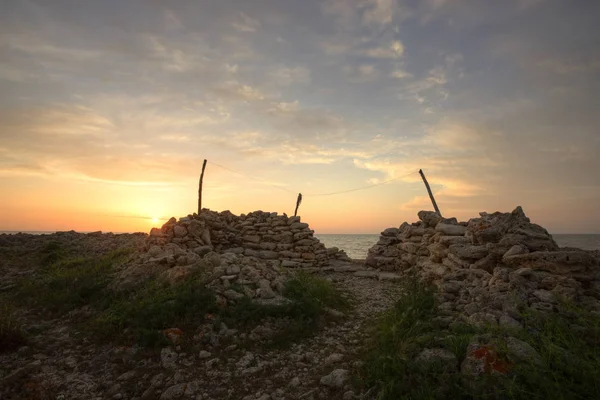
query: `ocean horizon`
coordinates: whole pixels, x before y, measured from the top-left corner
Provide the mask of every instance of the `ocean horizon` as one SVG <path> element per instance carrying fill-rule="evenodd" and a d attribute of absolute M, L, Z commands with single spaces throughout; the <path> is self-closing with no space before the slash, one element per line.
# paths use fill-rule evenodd
<path fill-rule="evenodd" d="M 380 234 L 325 234 L 315 233 L 315 236 L 328 247 L 336 247 L 346 252 L 348 256 L 354 259 L 365 259 L 369 248 L 376 244 L 379 239 Z M 572 247 L 587 250 L 600 250 L 600 234 L 551 234 L 560 247 Z M 66 231 L 6 231 L 0 231 L 0 234 L 16 234 L 21 233 L 38 235 L 51 234 L 59 232 L 68 232 Z M 135 232 L 111 232 L 115 234 L 130 233 Z M 78 233 L 89 233 L 95 231 L 81 231 Z"/>

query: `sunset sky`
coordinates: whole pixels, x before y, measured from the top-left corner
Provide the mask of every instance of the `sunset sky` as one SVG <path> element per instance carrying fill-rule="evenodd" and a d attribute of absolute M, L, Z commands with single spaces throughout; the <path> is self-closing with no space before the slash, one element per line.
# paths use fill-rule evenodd
<path fill-rule="evenodd" d="M 600 1 L 554 0 L 299 0 L 146 0 L 0 0 L 0 230 L 147 231 L 172 216 L 183 216 L 196 210 L 198 177 L 204 157 L 209 160 L 205 178 L 204 206 L 241 214 L 257 209 L 293 214 L 297 191 L 305 195 L 299 214 L 318 233 L 372 233 L 416 219 L 417 210 L 433 208 L 417 171 L 424 169 L 443 214 L 467 220 L 482 211 L 510 211 L 520 204 L 531 219 L 554 233 L 600 233 Z M 384 185 L 338 195 L 313 196 L 371 185 L 398 178 Z"/>

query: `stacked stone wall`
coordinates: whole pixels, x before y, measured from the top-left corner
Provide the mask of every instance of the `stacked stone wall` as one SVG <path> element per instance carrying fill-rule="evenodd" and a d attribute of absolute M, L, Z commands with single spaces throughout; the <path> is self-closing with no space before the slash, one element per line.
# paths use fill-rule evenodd
<path fill-rule="evenodd" d="M 560 248 L 544 228 L 531 222 L 518 206 L 512 213 L 483 213 L 467 222 L 458 222 L 455 218 L 445 219 L 433 212 L 423 211 L 418 213 L 420 221 L 412 224 L 404 223 L 398 228 L 389 228 L 382 232 L 378 243 L 370 249 L 366 261 L 367 265 L 381 270 L 394 271 L 404 274 L 414 274 L 422 280 L 432 283 L 438 287 L 441 307 L 450 316 L 469 320 L 474 323 L 517 325 L 520 313 L 526 307 L 545 312 L 560 312 L 564 300 L 573 301 L 600 313 L 600 259 L 597 253 L 573 248 Z"/>
<path fill-rule="evenodd" d="M 177 220 L 172 218 L 160 228 L 151 229 L 146 248 L 150 254 L 149 261 L 160 261 L 170 264 L 189 265 L 196 260 L 178 259 L 182 257 L 189 257 L 189 250 L 201 257 L 212 251 L 219 253 L 231 253 L 260 259 L 271 265 L 289 268 L 303 268 L 324 267 L 333 259 L 349 259 L 345 253 L 335 248 L 328 249 L 317 239 L 307 223 L 301 222 L 300 217 L 290 217 L 262 211 L 257 211 L 237 216 L 228 211 L 218 213 L 205 209 L 199 215 L 195 214 Z M 176 246 L 182 249 L 186 255 L 178 255 L 173 252 L 163 250 Z"/>

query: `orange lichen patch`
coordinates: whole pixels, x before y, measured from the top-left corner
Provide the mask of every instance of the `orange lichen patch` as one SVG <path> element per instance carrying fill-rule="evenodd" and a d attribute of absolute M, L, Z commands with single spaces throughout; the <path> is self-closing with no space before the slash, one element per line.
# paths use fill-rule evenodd
<path fill-rule="evenodd" d="M 163 335 L 168 338 L 171 342 L 175 344 L 179 343 L 182 339 L 184 333 L 181 329 L 177 328 L 171 328 L 163 330 Z"/>
<path fill-rule="evenodd" d="M 493 348 L 489 346 L 483 346 L 472 352 L 473 357 L 480 360 L 484 361 L 484 372 L 489 374 L 490 373 L 496 373 L 507 374 L 510 369 L 513 365 L 506 361 L 501 359 Z"/>

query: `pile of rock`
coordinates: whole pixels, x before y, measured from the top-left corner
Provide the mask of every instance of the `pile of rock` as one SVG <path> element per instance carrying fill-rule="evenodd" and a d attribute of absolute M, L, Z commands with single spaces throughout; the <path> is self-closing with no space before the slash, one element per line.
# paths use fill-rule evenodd
<path fill-rule="evenodd" d="M 349 259 L 345 253 L 334 248 L 328 249 L 317 239 L 307 223 L 301 222 L 300 217 L 290 217 L 267 212 L 257 211 L 245 215 L 237 216 L 228 211 L 219 213 L 204 209 L 199 215 L 195 214 L 177 220 L 173 217 L 161 228 L 152 228 L 147 248 L 152 254 L 151 260 L 174 264 L 185 264 L 170 249 L 177 247 L 189 253 L 189 250 L 201 256 L 209 252 L 241 254 L 264 260 L 272 265 L 290 268 L 305 267 L 325 267 L 330 259 Z M 163 250 L 170 244 L 165 251 L 159 251 L 155 246 Z"/>
<path fill-rule="evenodd" d="M 281 301 L 281 292 L 289 269 L 305 268 L 310 269 L 326 267 L 331 260 L 350 260 L 346 254 L 336 248 L 327 249 L 313 234 L 308 225 L 300 221 L 300 217 L 292 217 L 259 211 L 237 216 L 228 211 L 219 213 L 204 209 L 200 214 L 189 215 L 178 220 L 172 218 L 160 228 L 153 228 L 148 236 L 144 249 L 120 271 L 116 286 L 122 290 L 137 285 L 150 278 L 157 277 L 171 283 L 178 283 L 192 274 L 201 273 L 208 287 L 212 288 L 223 303 L 232 302 L 247 297 L 269 302 Z"/>
<path fill-rule="evenodd" d="M 526 306 L 542 311 L 560 311 L 559 303 L 561 298 L 573 300 L 593 310 L 600 311 L 600 258 L 593 252 L 569 248 L 560 249 L 549 233 L 541 226 L 531 223 L 520 206 L 511 213 L 480 213 L 480 217 L 459 223 L 455 218 L 445 219 L 433 212 L 423 211 L 418 212 L 420 221 L 412 224 L 404 223 L 398 228 L 390 228 L 382 232 L 379 242 L 368 251 L 367 265 L 379 269 L 407 273 L 415 273 L 421 279 L 434 284 L 439 288 L 442 309 L 455 318 L 468 319 L 472 324 L 489 323 L 517 327 L 521 308 Z"/>

